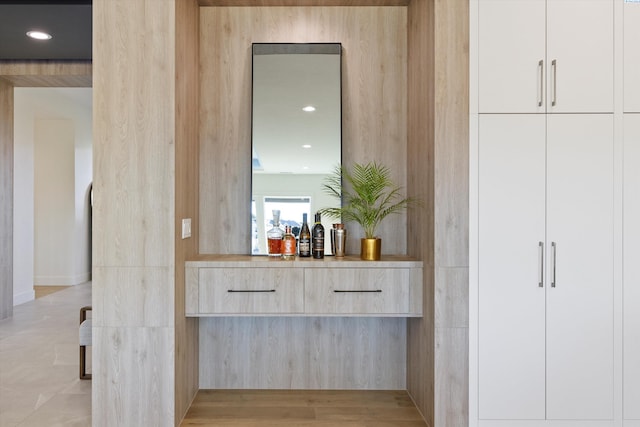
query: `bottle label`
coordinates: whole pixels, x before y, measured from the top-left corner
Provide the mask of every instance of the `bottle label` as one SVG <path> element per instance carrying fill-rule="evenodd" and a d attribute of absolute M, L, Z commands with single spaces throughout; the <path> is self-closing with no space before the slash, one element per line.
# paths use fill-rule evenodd
<path fill-rule="evenodd" d="M 313 250 L 317 252 L 324 252 L 324 237 L 314 237 L 313 240 Z"/>
<path fill-rule="evenodd" d="M 310 253 L 311 248 L 310 245 L 310 241 L 307 237 L 307 239 L 301 238 L 299 241 L 299 250 L 300 254 L 304 256 L 307 255 L 307 257 Z"/>
<path fill-rule="evenodd" d="M 288 239 L 284 239 L 282 242 L 282 254 L 285 255 L 295 255 L 296 251 L 296 242 L 295 238 L 292 237 Z"/>

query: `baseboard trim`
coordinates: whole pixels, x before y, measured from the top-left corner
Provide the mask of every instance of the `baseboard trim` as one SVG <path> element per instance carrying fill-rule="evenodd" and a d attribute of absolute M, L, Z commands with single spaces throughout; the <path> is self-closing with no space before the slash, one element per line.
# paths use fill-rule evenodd
<path fill-rule="evenodd" d="M 31 301 L 35 299 L 35 293 L 34 289 L 29 291 L 23 292 L 19 294 L 15 294 L 13 298 L 13 305 L 15 306 Z"/>
<path fill-rule="evenodd" d="M 34 276 L 34 286 L 72 286 L 80 284 L 85 283 L 91 280 L 91 272 L 86 272 L 77 275 L 71 276 Z"/>

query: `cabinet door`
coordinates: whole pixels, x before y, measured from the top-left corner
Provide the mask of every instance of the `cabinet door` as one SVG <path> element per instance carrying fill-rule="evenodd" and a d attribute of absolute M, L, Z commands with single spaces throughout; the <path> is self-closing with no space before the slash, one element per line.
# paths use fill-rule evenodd
<path fill-rule="evenodd" d="M 613 10 L 614 2 L 610 0 L 547 0 L 547 112 L 613 112 Z"/>
<path fill-rule="evenodd" d="M 547 242 L 549 250 L 547 301 L 547 419 L 601 420 L 613 418 L 613 252 L 613 115 L 547 115 Z"/>
<path fill-rule="evenodd" d="M 640 302 L 640 166 L 640 114 L 625 114 L 624 121 L 624 220 L 623 226 L 624 232 L 624 268 L 623 277 L 624 309 L 623 364 L 624 383 L 623 398 L 624 418 L 640 420 Z"/>
<path fill-rule="evenodd" d="M 515 112 L 526 113 L 545 112 L 543 87 L 545 48 L 545 2 L 538 0 L 479 0 L 479 112 L 484 113 L 492 113 Z"/>
<path fill-rule="evenodd" d="M 624 2 L 624 43 L 624 49 L 623 55 L 624 67 L 624 112 L 640 112 L 640 12 L 640 2 Z"/>
<path fill-rule="evenodd" d="M 481 115 L 479 119 L 479 347 L 479 418 L 484 419 L 545 419 L 545 288 L 542 283 L 542 244 L 545 234 L 545 115 L 528 114 L 524 115 Z"/>

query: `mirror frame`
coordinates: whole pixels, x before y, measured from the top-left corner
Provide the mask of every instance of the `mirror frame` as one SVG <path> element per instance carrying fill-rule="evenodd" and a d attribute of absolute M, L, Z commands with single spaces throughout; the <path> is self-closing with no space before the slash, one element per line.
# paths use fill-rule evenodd
<path fill-rule="evenodd" d="M 338 42 L 330 43 L 261 43 L 252 43 L 251 52 L 251 107 L 250 111 L 251 119 L 251 160 L 250 158 L 251 169 L 250 186 L 251 190 L 249 203 L 252 204 L 254 200 L 254 166 L 253 157 L 255 141 L 254 140 L 254 100 L 255 64 L 254 60 L 256 55 L 281 54 L 319 54 L 338 55 L 339 61 L 338 79 L 339 95 L 338 116 L 339 114 L 339 155 L 336 164 L 331 165 L 331 168 L 342 165 L 343 155 L 343 119 L 342 115 L 343 109 L 343 71 L 342 44 Z M 262 256 L 266 256 L 268 253 L 253 253 L 253 222 L 251 213 L 249 219 L 250 223 L 249 244 L 251 255 Z M 322 222 L 327 231 L 331 226 L 327 218 L 323 218 Z M 313 223 L 313 212 L 309 212 L 309 216 L 308 221 L 311 227 Z M 325 245 L 325 255 L 331 255 L 329 245 Z M 321 206 L 316 206 L 317 210 Z"/>

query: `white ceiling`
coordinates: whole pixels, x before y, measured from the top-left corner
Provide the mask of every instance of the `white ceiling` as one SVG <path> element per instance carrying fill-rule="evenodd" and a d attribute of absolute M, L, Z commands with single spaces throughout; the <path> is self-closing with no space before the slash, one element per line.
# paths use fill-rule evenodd
<path fill-rule="evenodd" d="M 341 161 L 341 118 L 340 55 L 314 54 L 293 55 L 288 53 L 277 55 L 255 55 L 253 67 L 253 149 L 262 166 L 262 170 L 254 170 L 254 173 L 325 174 L 331 172 Z M 301 109 L 307 105 L 313 105 L 317 109 L 313 112 L 305 112 Z M 306 144 L 310 144 L 312 148 L 302 148 Z"/>

